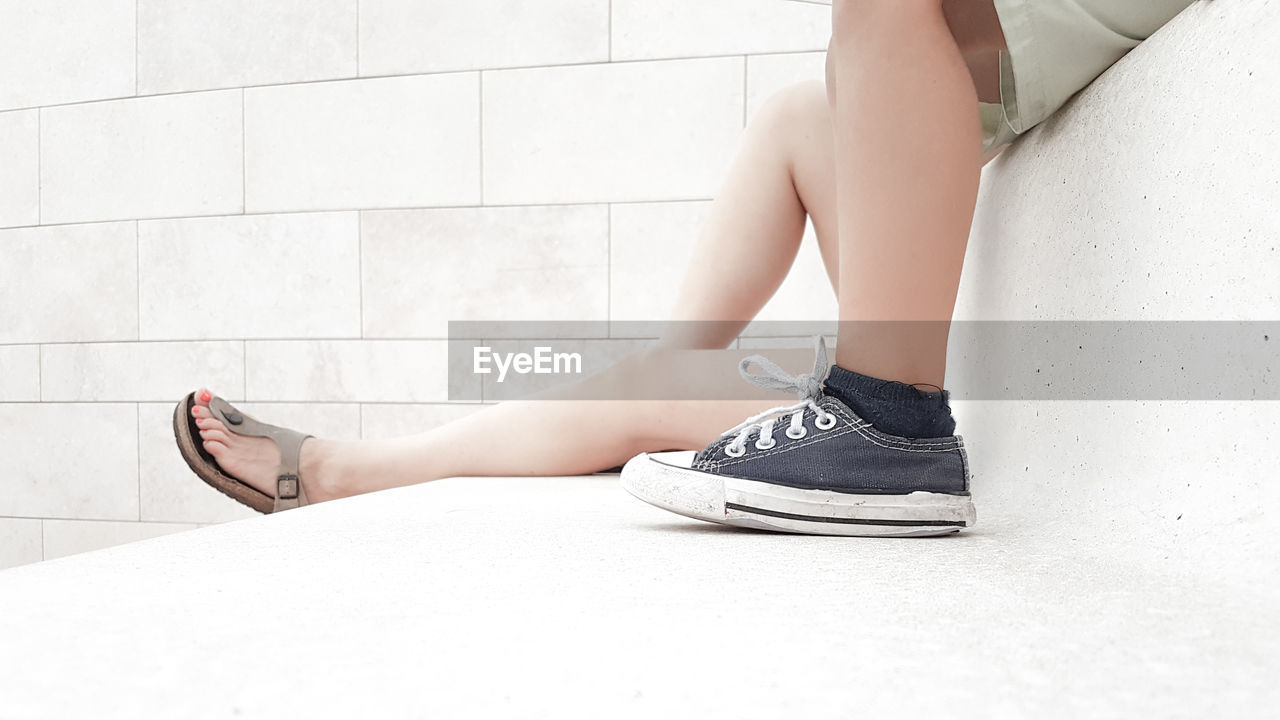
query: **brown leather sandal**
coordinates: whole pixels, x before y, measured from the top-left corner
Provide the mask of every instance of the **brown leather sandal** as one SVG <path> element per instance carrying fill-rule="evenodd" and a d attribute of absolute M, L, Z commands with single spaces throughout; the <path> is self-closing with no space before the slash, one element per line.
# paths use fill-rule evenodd
<path fill-rule="evenodd" d="M 194 392 L 187 395 L 176 407 L 173 420 L 173 429 L 180 453 L 188 465 L 203 481 L 229 497 L 262 513 L 271 513 L 294 508 L 306 503 L 306 497 L 299 479 L 299 459 L 303 441 L 314 436 L 264 423 L 238 410 L 221 398 L 214 395 L 208 404 L 212 414 L 225 424 L 228 431 L 239 435 L 269 437 L 275 442 L 280 453 L 276 492 L 274 498 L 225 473 L 210 454 L 204 449 L 199 429 L 192 414 L 192 407 L 196 404 Z"/>

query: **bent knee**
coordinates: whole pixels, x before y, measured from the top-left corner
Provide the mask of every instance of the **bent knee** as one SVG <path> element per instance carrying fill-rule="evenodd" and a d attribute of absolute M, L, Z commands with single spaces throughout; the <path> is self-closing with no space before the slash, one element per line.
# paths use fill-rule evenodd
<path fill-rule="evenodd" d="M 815 122 L 826 122 L 829 111 L 825 82 L 813 80 L 787 86 L 770 95 L 751 118 L 750 125 L 784 133 L 791 133 L 798 127 L 803 127 Z"/>

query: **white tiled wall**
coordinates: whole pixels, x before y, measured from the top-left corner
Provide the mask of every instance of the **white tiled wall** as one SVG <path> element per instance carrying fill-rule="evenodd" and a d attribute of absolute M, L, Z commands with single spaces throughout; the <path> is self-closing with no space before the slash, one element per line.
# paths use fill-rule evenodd
<path fill-rule="evenodd" d="M 474 404 L 447 404 L 444 339 L 448 319 L 660 319 L 747 119 L 770 93 L 794 81 L 821 78 L 830 10 L 786 0 L 263 0 L 5 0 L 0 3 L 0 546 L 0 568 L 252 515 L 194 479 L 177 453 L 170 430 L 173 402 L 203 384 L 261 416 L 333 438 L 385 437 L 418 431 L 474 412 Z M 811 236 L 794 274 L 765 312 L 771 318 L 831 317 L 835 309 Z"/>
<path fill-rule="evenodd" d="M 387 207 L 474 205 L 480 200 L 479 73 L 455 73 L 253 88 L 244 91 L 245 174 L 245 200 L 248 212 L 260 212 Z"/>
<path fill-rule="evenodd" d="M 0 4 L 0 68 L 4 68 L 4 81 L 0 83 L 0 109 L 26 108 L 132 96 L 136 95 L 136 0 L 7 0 Z"/>
<path fill-rule="evenodd" d="M 40 219 L 47 224 L 158 217 L 234 214 L 244 210 L 244 177 L 241 90 L 221 91 L 158 96 L 47 108 L 40 110 Z"/>
<path fill-rule="evenodd" d="M 356 77 L 357 69 L 356 3 L 344 0 L 223 0 L 137 0 L 137 85 L 139 94 L 180 93 L 203 89 L 242 87 Z"/>
<path fill-rule="evenodd" d="M 571 203 L 636 200 L 662 200 L 711 196 L 720 183 L 743 125 L 745 59 L 738 57 L 602 64 L 489 72 L 483 80 L 485 202 L 501 204 Z"/>
<path fill-rule="evenodd" d="M 604 320 L 608 318 L 609 287 L 609 208 L 602 204 L 442 209 L 364 212 L 362 219 L 364 338 L 446 337 L 448 320 Z"/>
<path fill-rule="evenodd" d="M 136 222 L 115 222 L 0 230 L 0 343 L 36 343 L 116 341 L 138 340 Z"/>
<path fill-rule="evenodd" d="M 319 212 L 145 221 L 138 223 L 138 293 L 139 333 L 141 340 L 236 338 L 360 337 L 360 248 L 358 212 Z"/>
<path fill-rule="evenodd" d="M 39 218 L 39 151 L 38 144 L 39 122 L 39 111 L 35 110 L 0 112 L 0 228 L 38 224 Z"/>
<path fill-rule="evenodd" d="M 610 3 L 597 0 L 540 0 L 536 2 L 515 2 L 511 0 L 470 0 L 452 3 L 441 0 L 361 0 L 359 4 L 360 73 L 363 77 L 468 70 L 607 62 L 610 58 Z"/>

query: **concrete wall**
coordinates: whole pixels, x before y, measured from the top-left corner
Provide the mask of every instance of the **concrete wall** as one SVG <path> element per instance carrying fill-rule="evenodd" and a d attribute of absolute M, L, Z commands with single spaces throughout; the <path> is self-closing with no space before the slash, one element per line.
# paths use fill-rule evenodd
<path fill-rule="evenodd" d="M 777 87 L 821 76 L 830 9 L 780 0 L 545 0 L 539 2 L 364 0 L 8 0 L 0 3 L 0 405 L 0 568 L 247 515 L 247 511 L 194 481 L 174 450 L 167 421 L 173 402 L 201 384 L 277 421 L 336 437 L 380 437 L 423 429 L 469 410 L 444 403 L 444 319 L 506 319 L 516 309 L 542 319 L 661 319 L 665 306 L 646 311 L 639 300 L 670 295 L 749 114 Z M 792 278 L 767 311 L 774 318 L 830 318 L 835 305 L 811 239 Z M 525 290 L 536 279 L 545 290 L 532 302 Z"/>
<path fill-rule="evenodd" d="M 989 320 L 1218 321 L 1277 321 L 1280 317 L 1280 50 L 1271 40 L 1280 30 L 1280 4 L 1272 0 L 1217 0 L 1195 3 L 986 169 L 956 317 Z M 1249 573 L 1250 563 L 1274 554 L 1268 544 L 1280 521 L 1274 511 L 1280 498 L 1280 402 L 1186 401 L 1186 388 L 1172 387 L 1164 400 L 971 402 L 959 404 L 960 423 L 971 450 L 978 488 L 1015 523 L 1129 524 L 1153 543 L 1146 549 L 1167 558 L 1176 544 L 1193 555 L 1210 533 L 1223 553 L 1218 573 Z M 1280 332 L 1252 339 L 1280 358 Z M 1274 360 L 1258 395 L 1275 397 Z M 1140 379 L 1140 367 L 1114 369 Z"/>

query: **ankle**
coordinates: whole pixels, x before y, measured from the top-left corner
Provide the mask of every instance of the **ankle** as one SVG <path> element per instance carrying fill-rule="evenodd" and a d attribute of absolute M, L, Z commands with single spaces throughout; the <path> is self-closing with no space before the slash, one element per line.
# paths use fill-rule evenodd
<path fill-rule="evenodd" d="M 917 438 L 926 437 L 944 437 L 954 434 L 956 424 L 949 407 L 949 392 L 933 385 L 932 390 L 897 381 L 876 378 L 835 365 L 831 369 L 824 386 L 825 392 L 846 404 L 857 414 L 878 430 L 892 435 Z"/>
<path fill-rule="evenodd" d="M 319 502 L 346 497 L 354 493 L 350 492 L 342 481 L 344 475 L 340 469 L 342 453 L 341 442 L 313 437 L 304 442 L 299 460 L 299 472 L 309 502 Z"/>

